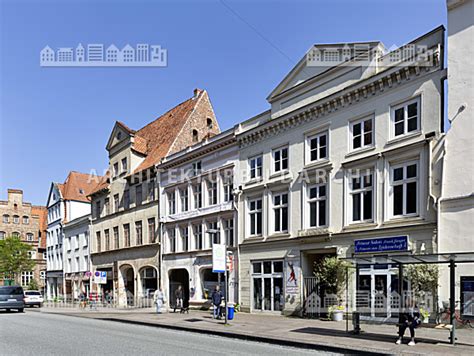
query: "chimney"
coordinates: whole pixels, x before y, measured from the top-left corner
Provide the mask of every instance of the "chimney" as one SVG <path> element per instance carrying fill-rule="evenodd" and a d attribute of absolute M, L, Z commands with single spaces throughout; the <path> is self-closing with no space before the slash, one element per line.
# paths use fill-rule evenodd
<path fill-rule="evenodd" d="M 197 88 L 195 88 L 193 92 L 194 94 L 193 98 L 197 98 L 197 97 L 202 91 L 201 89 Z"/>

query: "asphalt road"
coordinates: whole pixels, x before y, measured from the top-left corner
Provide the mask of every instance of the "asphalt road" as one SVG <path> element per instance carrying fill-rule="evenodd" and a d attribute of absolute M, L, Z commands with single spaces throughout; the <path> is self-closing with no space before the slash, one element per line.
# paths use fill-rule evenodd
<path fill-rule="evenodd" d="M 49 314 L 26 310 L 23 314 L 0 312 L 0 355 L 60 355 L 64 356 L 81 355 L 179 355 L 263 355 L 335 355 L 330 353 L 299 349 L 255 342 L 232 339 L 144 326 L 58 315 Z"/>

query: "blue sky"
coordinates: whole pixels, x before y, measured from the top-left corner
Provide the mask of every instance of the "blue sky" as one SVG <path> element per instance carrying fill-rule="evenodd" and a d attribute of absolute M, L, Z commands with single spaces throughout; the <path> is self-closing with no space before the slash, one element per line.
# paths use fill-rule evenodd
<path fill-rule="evenodd" d="M 115 121 L 120 120 L 136 130 L 192 95 L 195 86 L 208 90 L 222 130 L 269 108 L 265 98 L 313 43 L 382 40 L 387 47 L 404 44 L 443 23 L 446 27 L 445 0 L 365 1 L 338 0 L 326 1 L 275 1 L 267 0 L 245 1 L 198 1 L 44 1 L 0 0 L 0 198 L 5 199 L 7 187 L 24 189 L 25 201 L 45 205 L 50 181 L 63 181 L 70 170 L 89 172 L 92 168 L 100 172 L 107 166 L 106 142 Z M 145 43 L 159 44 L 168 50 L 168 68 L 40 68 L 39 51 L 46 45 L 53 47 L 75 47 L 78 43 L 114 43 L 120 48 L 127 44 Z"/>

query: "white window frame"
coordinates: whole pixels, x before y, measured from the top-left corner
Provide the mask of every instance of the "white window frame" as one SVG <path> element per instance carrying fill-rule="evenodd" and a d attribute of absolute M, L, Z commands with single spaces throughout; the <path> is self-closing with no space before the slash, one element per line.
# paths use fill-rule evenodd
<path fill-rule="evenodd" d="M 263 155 L 258 155 L 256 156 L 250 157 L 248 161 L 249 169 L 249 179 L 252 180 L 258 179 L 262 178 L 263 174 Z M 258 160 L 260 160 L 261 165 L 258 165 Z M 254 165 L 254 167 L 251 166 Z"/>
<path fill-rule="evenodd" d="M 329 224 L 329 203 L 328 199 L 329 191 L 329 187 L 328 183 L 318 183 L 316 184 L 311 184 L 306 187 L 306 196 L 307 218 L 306 227 L 309 229 L 313 229 L 327 227 Z M 325 200 L 325 224 L 321 224 L 319 220 L 320 202 Z M 311 211 L 310 207 L 312 203 L 316 203 L 316 225 L 311 227 Z M 310 195 L 311 189 L 315 188 L 317 189 L 317 195 L 315 198 L 311 198 Z M 319 188 L 323 186 L 325 187 L 325 193 L 324 197 L 319 196 Z"/>
<path fill-rule="evenodd" d="M 272 230 L 274 234 L 281 233 L 287 233 L 289 230 L 290 214 L 289 203 L 290 195 L 287 190 L 283 192 L 278 192 L 272 193 L 272 212 L 273 210 L 272 219 Z M 283 229 L 283 211 L 286 207 L 287 215 L 286 229 Z M 278 216 L 280 227 L 277 231 L 276 227 L 277 222 L 276 217 L 276 213 Z M 275 204 L 275 200 L 278 196 L 280 201 L 278 205 Z M 283 198 L 286 194 L 286 203 L 283 203 Z"/>
<path fill-rule="evenodd" d="M 329 130 L 325 130 L 314 134 L 307 135 L 306 140 L 306 162 L 307 164 L 324 161 L 329 159 Z M 321 147 L 320 143 L 320 139 L 322 136 L 326 136 L 326 145 Z M 311 148 L 311 142 L 313 139 L 317 139 L 317 147 L 314 149 Z M 322 147 L 326 147 L 326 152 L 325 157 L 321 157 L 320 150 Z M 311 159 L 311 152 L 316 149 L 317 155 L 317 159 Z"/>
<path fill-rule="evenodd" d="M 203 234 L 202 224 L 196 224 L 192 226 L 193 235 L 194 239 L 194 250 L 200 250 L 204 249 L 204 245 Z M 200 247 L 198 242 L 198 241 L 200 241 Z"/>
<path fill-rule="evenodd" d="M 218 204 L 218 186 L 217 181 L 208 180 L 207 182 L 207 186 L 208 206 L 213 206 Z"/>
<path fill-rule="evenodd" d="M 202 161 L 197 161 L 192 163 L 191 171 L 191 175 L 194 176 L 201 174 L 202 170 Z"/>
<path fill-rule="evenodd" d="M 235 245 L 235 238 L 234 221 L 234 217 L 223 220 L 223 224 L 224 234 L 226 246 L 229 247 L 234 247 Z M 231 238 L 233 243 L 231 244 L 229 243 Z"/>
<path fill-rule="evenodd" d="M 168 214 L 171 215 L 176 214 L 176 195 L 174 190 L 167 193 L 167 197 L 168 205 L 167 203 Z"/>
<path fill-rule="evenodd" d="M 289 171 L 289 147 L 290 146 L 286 145 L 272 150 L 272 172 L 274 173 L 278 173 L 285 172 Z M 277 161 L 275 157 L 276 153 L 279 153 L 280 157 L 279 161 Z M 283 153 L 286 149 L 286 158 L 283 158 Z M 283 164 L 286 159 L 286 168 L 283 168 Z M 280 166 L 278 170 L 276 167 L 277 163 L 278 162 Z"/>
<path fill-rule="evenodd" d="M 348 195 L 347 200 L 347 208 L 348 224 L 355 224 L 371 222 L 375 221 L 375 195 L 376 197 L 375 180 L 376 176 L 375 171 L 373 167 L 365 169 L 359 169 L 359 174 L 357 175 L 360 180 L 361 187 L 357 189 L 353 189 L 353 183 L 352 179 L 356 178 L 356 174 L 352 174 L 348 171 L 347 178 Z M 369 191 L 372 192 L 371 207 L 372 217 L 369 219 L 363 219 L 364 205 L 364 201 L 363 197 L 364 193 Z M 360 220 L 354 220 L 353 209 L 353 195 L 361 195 L 360 202 Z M 371 175 L 371 187 L 364 187 L 364 180 L 367 175 Z"/>
<path fill-rule="evenodd" d="M 187 252 L 190 250 L 189 237 L 189 227 L 187 226 L 182 226 L 180 229 L 180 235 L 182 244 L 181 245 L 181 251 L 183 252 Z M 185 239 L 186 240 L 186 244 L 185 246 Z M 185 250 L 185 247 L 186 245 L 187 247 Z"/>
<path fill-rule="evenodd" d="M 254 237 L 263 235 L 263 199 L 262 197 L 257 197 L 248 200 L 248 207 L 249 215 L 248 213 L 249 223 L 249 236 Z M 261 225 L 261 229 L 262 231 L 258 232 L 257 225 L 258 227 L 258 222 L 257 218 L 259 213 L 260 213 Z M 254 218 L 255 220 L 255 232 L 253 233 L 252 234 L 251 223 Z M 255 209 L 251 211 L 251 205 L 254 201 L 255 205 Z M 260 201 L 261 205 L 260 209 L 257 208 L 257 202 Z"/>
<path fill-rule="evenodd" d="M 176 229 L 174 228 L 169 228 L 167 231 L 168 252 L 171 253 L 176 253 Z"/>
<path fill-rule="evenodd" d="M 375 129 L 374 125 L 375 123 L 374 116 L 370 115 L 354 120 L 349 123 L 349 130 L 350 136 L 349 143 L 350 151 L 353 152 L 366 148 L 373 147 L 375 144 L 374 140 L 376 135 L 374 135 Z M 360 123 L 361 127 L 360 135 L 361 143 L 360 147 L 356 148 L 354 146 L 354 141 L 356 137 L 354 135 L 354 126 L 358 125 Z M 367 133 L 364 125 L 366 121 L 371 121 L 371 132 L 370 130 L 371 137 L 371 143 L 366 145 L 365 140 L 365 136 Z"/>
<path fill-rule="evenodd" d="M 421 97 L 420 96 L 410 99 L 398 104 L 391 106 L 390 111 L 390 130 L 391 134 L 390 135 L 391 139 L 396 139 L 410 135 L 418 133 L 421 131 Z M 407 131 L 408 127 L 408 106 L 413 103 L 417 103 L 417 130 Z M 403 118 L 404 128 L 403 133 L 395 136 L 395 111 L 401 108 L 404 108 L 404 120 Z"/>
<path fill-rule="evenodd" d="M 203 204 L 202 187 L 202 185 L 200 181 L 199 183 L 195 184 L 192 186 L 193 196 L 193 203 L 194 209 L 198 209 L 202 208 Z"/>
<path fill-rule="evenodd" d="M 421 191 L 420 168 L 420 160 L 412 160 L 397 164 L 391 164 L 389 174 L 390 174 L 389 197 L 388 201 L 389 203 L 390 218 L 401 218 L 408 217 L 419 216 L 420 212 L 420 197 Z M 413 182 L 417 182 L 416 197 L 416 212 L 412 213 L 406 213 L 407 208 L 406 193 L 407 188 L 407 184 Z M 394 202 L 394 187 L 399 185 L 403 185 L 403 196 L 402 200 L 403 208 L 403 214 L 395 215 L 393 206 Z M 406 178 L 407 172 L 407 167 L 416 164 L 416 177 L 412 178 Z M 394 182 L 394 171 L 398 168 L 403 168 L 403 177 L 401 181 Z"/>
<path fill-rule="evenodd" d="M 189 211 L 189 193 L 187 185 L 186 187 L 179 189 L 180 200 L 180 204 L 181 212 L 185 212 Z"/>
<path fill-rule="evenodd" d="M 233 201 L 233 181 L 232 177 L 224 177 L 223 182 L 224 198 L 224 202 L 228 202 Z"/>

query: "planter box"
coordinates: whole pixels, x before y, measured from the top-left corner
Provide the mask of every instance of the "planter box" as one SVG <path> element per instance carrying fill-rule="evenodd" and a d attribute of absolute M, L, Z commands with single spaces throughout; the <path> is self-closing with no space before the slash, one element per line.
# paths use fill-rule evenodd
<path fill-rule="evenodd" d="M 335 321 L 343 321 L 343 315 L 344 311 L 340 310 L 337 310 L 332 312 L 332 320 Z"/>

